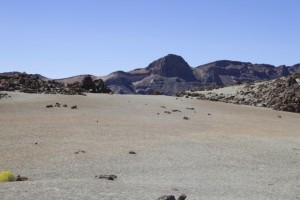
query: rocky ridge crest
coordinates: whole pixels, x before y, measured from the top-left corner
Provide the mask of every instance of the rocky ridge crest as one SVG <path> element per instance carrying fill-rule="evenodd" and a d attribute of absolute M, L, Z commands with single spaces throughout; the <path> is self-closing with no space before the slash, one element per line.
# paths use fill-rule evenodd
<path fill-rule="evenodd" d="M 93 80 L 90 76 L 85 76 L 81 82 L 77 82 L 66 84 L 53 80 L 49 80 L 39 75 L 35 74 L 30 74 L 15 72 L 11 73 L 4 73 L 0 74 L 0 91 L 18 91 L 26 93 L 35 93 L 56 94 L 77 95 L 81 95 L 85 92 L 107 93 L 111 91 L 106 87 L 104 83 L 101 79 L 97 79 Z"/>

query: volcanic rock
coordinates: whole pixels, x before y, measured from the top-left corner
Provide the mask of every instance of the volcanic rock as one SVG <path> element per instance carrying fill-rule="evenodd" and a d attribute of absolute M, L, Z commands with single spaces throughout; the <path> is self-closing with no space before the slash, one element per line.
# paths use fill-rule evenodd
<path fill-rule="evenodd" d="M 165 195 L 160 197 L 156 200 L 176 200 L 175 197 L 176 196 L 170 195 Z"/>

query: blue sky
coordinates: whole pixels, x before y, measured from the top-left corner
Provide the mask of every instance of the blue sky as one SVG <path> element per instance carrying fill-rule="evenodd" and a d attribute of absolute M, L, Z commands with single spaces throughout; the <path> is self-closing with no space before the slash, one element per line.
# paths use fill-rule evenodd
<path fill-rule="evenodd" d="M 154 60 L 171 53 L 180 55 L 193 67 L 217 60 L 224 59 L 244 61 L 255 63 L 266 63 L 276 65 L 284 64 L 289 65 L 300 63 L 300 11 L 300 0 L 172 0 L 47 0 L 0 0 L 0 72 L 11 71 L 18 71 L 30 73 L 39 73 L 51 78 L 59 78 L 82 74 L 104 75 L 117 70 L 127 71 L 136 68 L 145 67 Z"/>

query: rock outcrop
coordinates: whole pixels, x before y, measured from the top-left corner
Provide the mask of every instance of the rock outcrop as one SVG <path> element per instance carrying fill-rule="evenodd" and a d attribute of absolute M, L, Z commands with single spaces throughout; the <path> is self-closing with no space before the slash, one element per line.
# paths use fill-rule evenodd
<path fill-rule="evenodd" d="M 6 98 L 10 96 L 6 93 L 0 93 L 0 99 Z"/>
<path fill-rule="evenodd" d="M 93 80 L 89 75 L 85 77 L 82 82 L 77 82 L 69 84 L 66 84 L 52 80 L 48 80 L 39 75 L 28 74 L 24 73 L 14 72 L 16 73 L 4 73 L 0 74 L 0 91 L 18 91 L 26 93 L 39 93 L 54 94 L 81 95 L 85 92 L 107 93 L 111 91 L 105 86 L 104 82 L 100 79 Z"/>
<path fill-rule="evenodd" d="M 219 101 L 229 103 L 257 106 L 260 107 L 268 107 L 277 110 L 287 111 L 300 113 L 300 73 L 296 73 L 287 77 L 284 77 L 268 81 L 261 82 L 251 83 L 246 84 L 232 94 L 221 93 L 216 91 L 197 91 L 177 94 L 177 96 L 181 96 L 186 95 L 196 97 L 203 100 Z M 223 90 L 219 89 L 221 91 Z"/>

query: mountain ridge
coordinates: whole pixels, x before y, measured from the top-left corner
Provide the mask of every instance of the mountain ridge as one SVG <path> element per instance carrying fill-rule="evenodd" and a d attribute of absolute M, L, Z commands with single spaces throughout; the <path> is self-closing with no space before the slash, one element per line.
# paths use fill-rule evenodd
<path fill-rule="evenodd" d="M 276 66 L 268 64 L 253 64 L 250 62 L 235 61 L 229 60 L 219 60 L 193 67 L 191 67 L 181 56 L 173 54 L 169 54 L 151 62 L 147 67 L 135 69 L 127 72 L 123 71 L 116 71 L 104 76 L 98 76 L 90 75 L 93 79 L 97 79 L 101 78 L 107 86 L 116 93 L 125 94 L 149 94 L 158 93 L 167 95 L 171 95 L 175 93 L 190 90 L 196 87 L 221 86 L 232 85 L 247 82 L 276 79 L 280 77 L 287 76 L 296 72 L 300 72 L 300 63 L 291 66 L 281 65 L 276 67 Z M 50 79 L 39 74 L 44 79 L 57 81 L 66 84 L 68 84 L 81 81 L 87 75 L 80 75 L 58 79 Z"/>
<path fill-rule="evenodd" d="M 246 62 L 226 60 L 219 60 L 195 67 L 191 67 L 182 57 L 174 54 L 169 54 L 150 63 L 147 67 L 134 70 L 127 72 L 122 72 L 122 75 L 112 73 L 109 75 L 101 77 L 109 88 L 113 88 L 112 90 L 118 93 L 128 93 L 127 90 L 134 91 L 129 94 L 143 94 L 160 93 L 170 95 L 180 91 L 192 89 L 196 87 L 209 86 L 223 86 L 236 84 L 246 82 L 265 80 L 268 80 L 290 75 L 291 74 L 300 71 L 300 64 L 296 64 L 292 66 L 288 66 L 282 65 L 277 67 L 269 64 L 253 64 L 250 62 Z M 119 84 L 122 83 L 126 82 L 126 84 Z M 124 88 L 127 91 L 123 91 Z"/>

